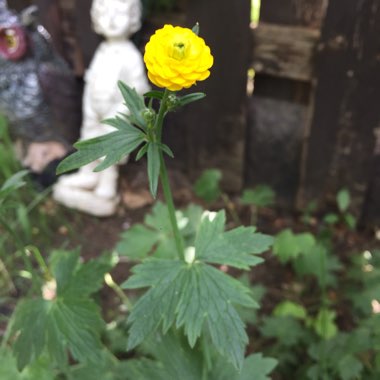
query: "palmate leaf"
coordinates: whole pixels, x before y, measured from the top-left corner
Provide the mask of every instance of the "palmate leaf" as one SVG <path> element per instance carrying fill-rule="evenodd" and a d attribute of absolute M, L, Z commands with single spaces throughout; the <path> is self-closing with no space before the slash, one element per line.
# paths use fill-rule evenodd
<path fill-rule="evenodd" d="M 97 260 L 82 265 L 78 263 L 79 255 L 75 252 L 62 252 L 56 253 L 52 268 L 57 284 L 57 296 L 51 300 L 40 298 L 21 301 L 15 311 L 12 333 L 16 335 L 14 346 L 14 351 L 17 361 L 18 368 L 21 369 L 38 359 L 45 349 L 52 361 L 58 365 L 63 365 L 67 360 L 66 350 L 69 349 L 74 358 L 81 362 L 88 360 L 94 362 L 98 361 L 101 350 L 100 332 L 103 327 L 103 322 L 100 316 L 99 308 L 89 296 L 99 288 L 104 275 L 111 267 L 107 264 Z"/>
<path fill-rule="evenodd" d="M 205 212 L 201 217 L 197 209 L 188 213 L 189 219 L 201 220 L 197 228 L 180 228 L 195 235 L 195 238 L 186 239 L 194 244 L 194 259 L 187 262 L 174 260 L 150 259 L 132 269 L 134 274 L 123 286 L 128 289 L 150 288 L 135 305 L 128 320 L 131 325 L 128 342 L 128 349 L 136 347 L 160 327 L 165 334 L 172 326 L 183 329 L 192 348 L 205 327 L 218 351 L 229 359 L 236 368 L 241 368 L 244 358 L 244 350 L 248 339 L 244 329 L 244 324 L 235 307 L 257 307 L 257 303 L 252 299 L 249 289 L 240 282 L 211 266 L 206 263 L 234 266 L 240 269 L 247 269 L 263 261 L 255 255 L 268 249 L 272 242 L 272 237 L 256 233 L 253 227 L 241 227 L 224 233 L 226 219 L 224 211 L 216 213 Z M 155 213 L 145 219 L 147 225 L 161 226 L 162 232 L 171 227 L 166 217 L 158 218 L 159 214 Z"/>
<path fill-rule="evenodd" d="M 203 217 L 195 243 L 195 258 L 209 263 L 233 266 L 240 269 L 247 269 L 264 261 L 255 255 L 263 252 L 269 249 L 273 241 L 271 236 L 253 232 L 256 230 L 252 227 L 239 227 L 230 231 L 224 232 L 226 218 L 224 210 L 217 213 L 206 212 Z"/>
<path fill-rule="evenodd" d="M 174 325 L 178 328 L 183 327 L 189 343 L 192 348 L 201 334 L 203 327 L 206 326 L 214 345 L 221 354 L 227 357 L 236 368 L 241 368 L 243 362 L 245 346 L 248 340 L 243 323 L 233 305 L 241 305 L 247 307 L 257 307 L 256 302 L 249 296 L 249 290 L 238 281 L 218 270 L 201 262 L 194 263 L 190 265 L 182 261 L 151 259 L 133 268 L 134 275 L 124 284 L 124 288 L 131 289 L 146 287 L 151 287 L 139 300 L 135 305 L 128 320 L 131 325 L 128 342 L 128 349 L 132 349 L 141 343 L 152 333 L 160 327 L 165 334 Z"/>
<path fill-rule="evenodd" d="M 78 142 L 73 146 L 78 150 L 65 159 L 58 165 L 57 172 L 59 174 L 76 169 L 99 159 L 105 157 L 93 171 L 101 171 L 118 162 L 127 155 L 136 149 L 145 140 L 145 134 L 139 129 L 134 127 L 124 119 L 117 117 L 114 119 L 106 120 L 105 123 L 119 128 L 116 131 L 91 139 Z"/>

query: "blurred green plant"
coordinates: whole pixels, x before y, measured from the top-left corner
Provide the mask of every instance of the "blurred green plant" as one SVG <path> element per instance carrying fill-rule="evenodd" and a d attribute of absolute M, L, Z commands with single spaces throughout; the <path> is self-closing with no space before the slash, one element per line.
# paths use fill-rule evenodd
<path fill-rule="evenodd" d="M 332 212 L 327 214 L 323 219 L 326 224 L 331 225 L 335 225 L 341 222 L 345 224 L 348 227 L 353 230 L 356 228 L 357 221 L 354 215 L 348 211 L 351 203 L 351 199 L 350 192 L 344 188 L 339 191 L 336 196 L 336 201 L 338 212 L 336 213 Z"/>
<path fill-rule="evenodd" d="M 220 197 L 222 192 L 220 188 L 220 183 L 222 176 L 221 170 L 216 169 L 208 169 L 203 171 L 200 177 L 196 181 L 194 187 L 194 191 L 197 196 L 205 201 L 209 203 L 214 202 Z"/>

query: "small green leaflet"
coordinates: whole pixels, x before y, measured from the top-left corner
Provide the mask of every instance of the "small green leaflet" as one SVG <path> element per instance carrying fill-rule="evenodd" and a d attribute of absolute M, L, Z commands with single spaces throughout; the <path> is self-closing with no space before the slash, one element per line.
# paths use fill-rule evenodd
<path fill-rule="evenodd" d="M 302 305 L 295 303 L 291 301 L 283 301 L 277 305 L 273 311 L 273 315 L 277 317 L 285 317 L 289 316 L 297 319 L 304 320 L 307 318 L 307 311 Z"/>
<path fill-rule="evenodd" d="M 285 229 L 278 234 L 275 238 L 273 249 L 273 253 L 278 257 L 281 262 L 285 263 L 291 260 L 295 259 L 302 254 L 308 255 L 309 253 L 315 245 L 316 241 L 313 235 L 309 233 L 294 234 L 290 229 Z"/>
<path fill-rule="evenodd" d="M 249 296 L 249 290 L 238 281 L 211 266 L 201 263 L 188 264 L 183 261 L 151 259 L 133 268 L 133 276 L 124 284 L 124 288 L 131 289 L 151 287 L 135 305 L 128 319 L 131 324 L 128 342 L 128 349 L 132 349 L 141 343 L 151 334 L 160 327 L 164 334 L 174 325 L 178 328 L 183 327 L 189 343 L 192 348 L 201 334 L 204 324 L 206 324 L 213 343 L 220 353 L 228 358 L 236 368 L 241 368 L 244 358 L 244 350 L 248 340 L 243 323 L 233 305 L 241 305 L 247 307 L 257 307 L 256 302 Z"/>
<path fill-rule="evenodd" d="M 0 205 L 5 197 L 11 193 L 16 190 L 23 186 L 26 183 L 23 179 L 28 173 L 27 169 L 16 173 L 12 176 L 6 180 L 0 188 Z"/>
<path fill-rule="evenodd" d="M 134 127 L 124 118 L 118 116 L 113 119 L 104 120 L 104 123 L 115 127 L 117 130 L 113 132 L 91 139 L 78 142 L 73 146 L 78 150 L 60 163 L 57 169 L 57 174 L 61 174 L 68 171 L 73 170 L 102 158 L 105 157 L 93 171 L 101 171 L 118 162 L 127 155 L 136 149 L 145 139 L 145 134 L 139 129 Z"/>
<path fill-rule="evenodd" d="M 153 197 L 156 198 L 160 172 L 160 152 L 159 145 L 153 142 L 149 142 L 147 150 L 148 170 L 148 175 L 149 181 L 150 191 Z"/>
<path fill-rule="evenodd" d="M 179 98 L 179 105 L 177 106 L 181 107 L 187 105 L 191 103 L 202 99 L 206 97 L 206 94 L 204 93 L 193 93 L 180 97 Z"/>
<path fill-rule="evenodd" d="M 198 22 L 195 22 L 197 23 L 193 26 L 192 30 L 197 36 L 199 35 L 200 27 Z"/>
<path fill-rule="evenodd" d="M 100 316 L 99 308 L 89 296 L 99 289 L 105 273 L 110 269 L 110 264 L 98 260 L 90 261 L 88 264 L 78 264 L 79 256 L 77 252 L 57 251 L 53 256 L 52 270 L 57 284 L 57 296 L 51 300 L 40 298 L 21 301 L 17 307 L 14 316 L 14 322 L 12 326 L 12 334 L 18 333 L 13 346 L 19 370 L 38 359 L 45 349 L 48 353 L 51 361 L 62 366 L 67 360 L 66 350 L 69 349 L 75 359 L 81 362 L 89 360 L 95 362 L 99 359 L 102 346 L 100 340 L 100 332 L 103 327 L 103 322 Z"/>
<path fill-rule="evenodd" d="M 337 334 L 338 330 L 337 326 L 335 322 L 336 316 L 336 312 L 325 308 L 321 308 L 313 324 L 314 330 L 321 338 L 325 339 L 329 339 L 333 337 Z"/>
<path fill-rule="evenodd" d="M 337 204 L 340 212 L 344 213 L 345 212 L 346 212 L 350 204 L 351 199 L 350 196 L 348 189 L 341 189 L 338 193 L 336 197 Z"/>
<path fill-rule="evenodd" d="M 142 111 L 146 109 L 143 96 L 139 95 L 133 87 L 133 89 L 123 82 L 119 80 L 118 85 L 130 114 L 127 116 L 131 123 L 136 125 L 145 130 L 147 128 L 146 123 L 142 115 Z"/>
<path fill-rule="evenodd" d="M 258 207 L 264 207 L 269 206 L 273 204 L 275 200 L 275 193 L 272 188 L 266 185 L 258 185 L 253 189 L 248 189 L 244 191 L 241 200 L 241 204 L 254 205 Z"/>
<path fill-rule="evenodd" d="M 217 200 L 220 196 L 221 192 L 219 184 L 222 177 L 221 171 L 217 169 L 209 169 L 205 170 L 196 182 L 194 186 L 194 190 L 197 196 L 207 202 L 212 202 Z"/>
<path fill-rule="evenodd" d="M 334 286 L 336 282 L 336 277 L 333 273 L 343 268 L 337 256 L 329 253 L 326 247 L 320 244 L 316 244 L 311 248 L 309 252 L 301 255 L 293 263 L 294 269 L 299 276 L 309 275 L 314 276 L 318 279 L 320 286 L 330 285 Z"/>
<path fill-rule="evenodd" d="M 144 94 L 144 96 L 145 98 L 154 99 L 162 100 L 163 98 L 164 92 L 162 91 L 150 91 Z"/>

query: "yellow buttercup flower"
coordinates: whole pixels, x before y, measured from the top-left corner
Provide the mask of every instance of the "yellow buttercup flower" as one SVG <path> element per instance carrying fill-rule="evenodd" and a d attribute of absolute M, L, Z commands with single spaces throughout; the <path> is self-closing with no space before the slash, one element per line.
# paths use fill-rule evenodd
<path fill-rule="evenodd" d="M 206 80 L 210 74 L 209 70 L 213 64 L 213 57 L 211 54 L 210 49 L 202 38 L 198 36 L 190 29 L 170 25 L 166 25 L 161 29 L 157 30 L 145 47 L 145 52 L 144 59 L 148 72 L 148 76 L 152 83 L 159 87 L 168 89 L 172 91 L 178 91 L 184 88 L 189 88 L 198 81 Z"/>

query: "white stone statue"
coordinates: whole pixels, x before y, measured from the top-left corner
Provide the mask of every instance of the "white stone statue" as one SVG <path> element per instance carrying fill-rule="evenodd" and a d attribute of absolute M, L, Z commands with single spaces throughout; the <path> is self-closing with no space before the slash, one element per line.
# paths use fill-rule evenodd
<path fill-rule="evenodd" d="M 85 76 L 85 86 L 83 104 L 83 124 L 81 130 L 81 139 L 89 139 L 113 131 L 112 127 L 100 123 L 102 120 L 113 117 L 120 112 L 125 113 L 126 109 L 120 92 L 117 86 L 117 81 L 121 80 L 141 94 L 148 91 L 149 87 L 141 54 L 132 42 L 127 39 L 140 28 L 141 5 L 140 0 L 93 0 L 91 14 L 94 30 L 105 37 L 105 41 L 100 44 Z M 119 200 L 117 191 L 118 169 L 115 165 L 99 173 L 92 170 L 100 163 L 97 161 L 83 167 L 75 174 L 62 176 L 54 187 L 53 197 L 59 202 L 67 206 L 98 216 L 108 216 L 115 213 Z"/>

